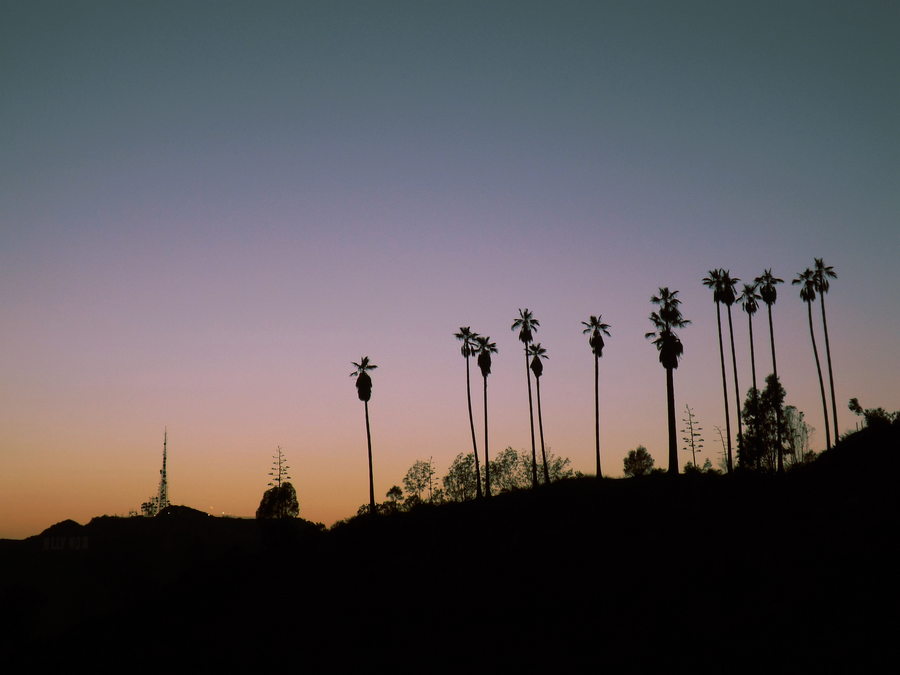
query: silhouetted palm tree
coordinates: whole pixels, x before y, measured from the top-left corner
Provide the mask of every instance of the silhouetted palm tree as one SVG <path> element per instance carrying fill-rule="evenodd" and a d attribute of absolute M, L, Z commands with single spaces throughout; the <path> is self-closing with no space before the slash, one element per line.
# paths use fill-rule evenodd
<path fill-rule="evenodd" d="M 740 454 L 743 443 L 741 415 L 741 392 L 738 381 L 738 372 L 736 362 L 736 354 L 734 341 L 731 308 L 736 300 L 735 285 L 741 279 L 735 278 L 731 278 L 729 271 L 719 270 L 722 275 L 722 302 L 726 305 L 727 309 L 733 365 L 733 370 L 735 389 L 735 401 L 737 413 L 737 431 L 738 453 Z"/>
<path fill-rule="evenodd" d="M 824 297 L 828 293 L 830 285 L 828 279 L 831 278 L 838 278 L 832 266 L 825 266 L 823 260 L 819 258 L 815 258 L 815 272 L 816 290 L 818 291 L 822 310 L 823 324 L 826 346 L 826 358 L 828 367 L 832 405 L 833 419 L 835 438 L 836 442 L 839 438 L 836 402 L 834 389 L 833 374 L 830 353 L 830 349 L 825 309 L 824 304 Z"/>
<path fill-rule="evenodd" d="M 474 428 L 471 398 L 469 362 L 469 357 L 475 353 L 476 346 L 475 341 L 478 336 L 478 334 L 471 331 L 470 327 L 461 327 L 459 332 L 454 334 L 455 337 L 463 342 L 461 352 L 466 361 L 467 397 L 468 409 L 475 462 L 476 478 L 476 498 L 482 498 L 482 493 L 480 472 L 476 438 Z"/>
<path fill-rule="evenodd" d="M 536 450 L 533 420 L 533 406 L 531 390 L 530 370 L 528 356 L 528 345 L 533 341 L 533 334 L 539 326 L 539 322 L 535 319 L 530 311 L 526 308 L 524 311 L 519 308 L 520 318 L 516 319 L 510 329 L 514 331 L 518 328 L 519 332 L 518 338 L 525 346 L 526 371 L 528 386 L 529 410 L 533 465 L 532 466 L 532 485 L 535 489 L 538 484 L 537 476 L 536 455 Z"/>
<path fill-rule="evenodd" d="M 491 354 L 498 353 L 496 344 L 491 342 L 489 336 L 477 336 L 476 341 L 477 345 L 475 349 L 478 355 L 477 359 L 477 363 L 482 373 L 484 381 L 484 442 L 485 464 L 485 473 L 486 495 L 491 497 L 490 464 L 488 450 L 489 446 L 488 441 L 488 377 L 491 371 L 492 360 Z"/>
<path fill-rule="evenodd" d="M 778 381 L 772 314 L 772 307 L 777 299 L 777 293 L 776 284 L 783 283 L 783 279 L 774 277 L 770 268 L 754 280 L 758 287 L 763 301 L 767 305 L 773 366 L 773 374 Z M 783 454 L 783 447 L 781 433 L 781 410 L 780 406 L 776 408 L 778 449 L 778 473 L 784 473 Z"/>
<path fill-rule="evenodd" d="M 599 426 L 599 358 L 602 357 L 602 352 L 604 345 L 602 334 L 610 335 L 607 329 L 611 327 L 608 324 L 602 323 L 602 315 L 595 316 L 591 315 L 588 322 L 580 322 L 587 327 L 583 330 L 583 334 L 590 333 L 589 342 L 595 357 L 595 433 L 596 459 L 596 472 L 597 478 L 602 478 L 601 469 L 600 445 Z"/>
<path fill-rule="evenodd" d="M 714 300 L 716 307 L 719 342 L 724 404 L 726 419 L 727 449 L 727 468 L 729 473 L 733 472 L 732 446 L 731 441 L 730 418 L 727 390 L 727 381 L 724 357 L 720 307 L 720 303 L 722 300 L 723 289 L 722 280 L 722 270 L 709 270 L 709 277 L 703 279 L 703 284 L 712 289 L 714 293 Z"/>
<path fill-rule="evenodd" d="M 368 452 L 369 474 L 370 506 L 370 514 L 374 516 L 376 514 L 376 510 L 373 475 L 373 470 L 372 451 L 368 407 L 368 402 L 371 397 L 372 385 L 372 381 L 367 371 L 375 370 L 377 366 L 369 363 L 369 357 L 362 357 L 360 363 L 352 362 L 352 364 L 356 370 L 349 375 L 352 377 L 357 377 L 356 384 L 359 399 L 365 403 L 365 410 Z"/>
<path fill-rule="evenodd" d="M 756 291 L 756 282 L 752 284 L 744 284 L 742 293 L 739 298 L 742 304 L 743 309 L 748 315 L 748 320 L 750 339 L 752 377 L 754 390 L 757 389 L 757 383 L 755 369 L 755 357 L 752 324 L 752 318 L 758 309 L 758 300 L 763 299 Z"/>
<path fill-rule="evenodd" d="M 678 366 L 678 361 L 683 353 L 683 345 L 672 329 L 684 327 L 692 322 L 683 318 L 678 306 L 681 301 L 676 298 L 678 291 L 671 291 L 667 288 L 659 288 L 659 296 L 651 296 L 651 302 L 659 306 L 659 312 L 652 312 L 649 318 L 654 325 L 655 331 L 645 334 L 645 338 L 654 338 L 653 343 L 659 351 L 659 361 L 666 370 L 667 382 L 668 425 L 669 439 L 669 459 L 668 474 L 678 475 L 678 465 L 673 372 Z"/>
<path fill-rule="evenodd" d="M 539 425 L 542 453 L 543 469 L 545 484 L 550 484 L 550 479 L 549 472 L 544 442 L 542 419 L 540 387 L 540 380 L 543 370 L 543 365 L 541 359 L 549 359 L 546 355 L 546 349 L 542 348 L 541 343 L 535 343 L 528 348 L 528 354 L 533 357 L 530 364 L 530 368 L 535 376 L 538 407 Z"/>
<path fill-rule="evenodd" d="M 827 402 L 822 375 L 813 328 L 811 309 L 811 305 L 816 297 L 816 279 L 815 272 L 808 268 L 803 272 L 798 274 L 798 277 L 792 281 L 792 285 L 800 285 L 800 298 L 808 304 L 808 315 L 810 332 L 819 380 L 825 421 L 826 440 L 827 448 L 831 448 L 830 432 L 827 407 Z"/>

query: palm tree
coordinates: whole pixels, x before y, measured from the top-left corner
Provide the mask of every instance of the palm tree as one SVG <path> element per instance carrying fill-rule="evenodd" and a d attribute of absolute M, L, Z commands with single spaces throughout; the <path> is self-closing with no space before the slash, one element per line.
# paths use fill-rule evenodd
<path fill-rule="evenodd" d="M 727 448 L 727 469 L 730 474 L 733 470 L 733 466 L 730 423 L 730 416 L 727 391 L 727 381 L 724 357 L 724 353 L 721 322 L 720 305 L 723 291 L 721 270 L 709 270 L 709 277 L 703 279 L 703 284 L 712 289 L 714 293 L 714 301 L 716 306 L 718 330 L 723 391 L 726 420 Z"/>
<path fill-rule="evenodd" d="M 536 451 L 533 420 L 533 407 L 531 389 L 530 370 L 528 356 L 528 345 L 533 341 L 533 334 L 539 326 L 539 322 L 535 319 L 530 311 L 526 308 L 525 310 L 519 309 L 520 314 L 520 318 L 516 319 L 512 325 L 511 330 L 519 329 L 519 333 L 518 337 L 525 347 L 526 372 L 528 385 L 529 409 L 532 450 L 532 484 L 535 489 L 538 485 L 536 459 Z"/>
<path fill-rule="evenodd" d="M 737 434 L 738 454 L 740 455 L 743 443 L 741 417 L 741 392 L 738 381 L 738 373 L 736 363 L 736 354 L 734 342 L 731 308 L 736 300 L 735 285 L 741 279 L 735 278 L 731 278 L 729 271 L 719 270 L 722 277 L 722 302 L 726 305 L 727 309 L 733 365 L 733 370 L 735 389 L 735 401 L 737 412 Z"/>
<path fill-rule="evenodd" d="M 759 289 L 763 302 L 767 305 L 773 366 L 773 373 L 777 383 L 778 379 L 774 340 L 774 333 L 772 315 L 772 307 L 777 299 L 777 293 L 776 284 L 783 283 L 783 279 L 774 277 L 770 268 L 762 275 L 753 280 Z M 782 437 L 781 433 L 781 409 L 779 405 L 776 409 L 778 446 L 778 473 L 784 473 Z"/>
<path fill-rule="evenodd" d="M 367 356 L 362 358 L 359 363 L 351 362 L 356 370 L 349 375 L 352 377 L 357 377 L 356 384 L 359 399 L 365 403 L 365 410 L 368 452 L 369 474 L 370 508 L 370 514 L 374 516 L 376 511 L 373 474 L 372 450 L 368 409 L 368 402 L 371 397 L 372 385 L 372 381 L 367 371 L 375 370 L 377 366 L 369 363 L 369 357 Z"/>
<path fill-rule="evenodd" d="M 466 361 L 467 393 L 468 409 L 475 461 L 476 479 L 476 498 L 482 498 L 482 494 L 481 481 L 476 439 L 473 418 L 471 398 L 469 363 L 469 357 L 475 353 L 476 347 L 475 340 L 479 335 L 471 331 L 470 327 L 461 327 L 459 332 L 454 334 L 455 337 L 463 342 L 461 352 Z"/>
<path fill-rule="evenodd" d="M 543 472 L 544 474 L 545 484 L 550 484 L 550 479 L 548 465 L 545 449 L 542 422 L 540 387 L 540 380 L 543 370 L 543 365 L 541 359 L 549 359 L 546 355 L 546 349 L 542 348 L 541 343 L 535 343 L 528 348 L 528 354 L 533 357 L 529 367 L 535 375 L 538 409 L 540 437 L 542 449 Z"/>
<path fill-rule="evenodd" d="M 477 345 L 475 350 L 478 355 L 477 359 L 477 363 L 482 373 L 484 381 L 484 430 L 485 476 L 486 496 L 491 497 L 490 467 L 488 449 L 488 376 L 490 374 L 492 362 L 491 353 L 498 353 L 496 344 L 491 342 L 489 336 L 477 336 L 476 341 Z"/>
<path fill-rule="evenodd" d="M 836 442 L 839 437 L 836 402 L 835 398 L 832 368 L 830 354 L 830 349 L 825 309 L 824 304 L 824 298 L 828 291 L 830 286 L 828 278 L 838 278 L 832 266 L 825 266 L 823 260 L 819 258 L 815 258 L 815 274 L 816 290 L 818 291 L 821 304 L 826 347 L 826 358 L 828 367 L 832 405 L 833 419 L 835 438 Z"/>
<path fill-rule="evenodd" d="M 755 369 L 755 359 L 753 335 L 752 324 L 752 317 L 758 310 L 758 300 L 763 299 L 756 291 L 756 281 L 752 284 L 744 284 L 742 293 L 738 298 L 741 302 L 743 309 L 748 315 L 749 332 L 750 336 L 751 362 L 753 385 L 754 390 L 757 389 L 757 383 Z"/>
<path fill-rule="evenodd" d="M 671 292 L 667 288 L 659 288 L 659 296 L 651 296 L 651 302 L 659 306 L 659 312 L 653 311 L 649 317 L 654 326 L 655 330 L 644 335 L 646 339 L 654 338 L 653 343 L 658 349 L 660 362 L 666 370 L 669 444 L 669 459 L 668 474 L 678 475 L 678 466 L 673 372 L 678 366 L 678 360 L 683 353 L 683 345 L 673 329 L 684 327 L 692 322 L 683 318 L 678 306 L 681 301 L 676 298 L 678 291 Z"/>
<path fill-rule="evenodd" d="M 792 281 L 792 285 L 800 285 L 800 298 L 808 304 L 808 315 L 810 332 L 819 379 L 825 422 L 826 439 L 827 449 L 831 449 L 831 441 L 827 407 L 827 403 L 820 363 L 818 356 L 816 342 L 814 336 L 811 309 L 811 303 L 816 299 L 816 279 L 815 272 L 808 268 L 803 272 L 798 274 L 798 277 Z"/>
<path fill-rule="evenodd" d="M 607 329 L 611 327 L 608 324 L 602 323 L 602 315 L 595 316 L 591 315 L 588 322 L 580 322 L 587 327 L 583 330 L 583 334 L 590 334 L 589 343 L 595 358 L 595 435 L 596 457 L 596 474 L 598 478 L 602 477 L 601 471 L 600 450 L 599 421 L 599 358 L 602 357 L 602 350 L 604 346 L 602 334 L 610 335 Z"/>

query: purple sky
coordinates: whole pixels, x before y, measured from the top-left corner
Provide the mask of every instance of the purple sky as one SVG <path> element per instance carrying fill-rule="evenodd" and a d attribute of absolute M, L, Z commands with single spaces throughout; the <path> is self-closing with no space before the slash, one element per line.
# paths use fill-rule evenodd
<path fill-rule="evenodd" d="M 285 448 L 304 518 L 330 523 L 353 514 L 368 497 L 364 410 L 355 394 L 350 363 L 368 355 L 376 365 L 371 411 L 376 494 L 380 499 L 417 459 L 433 457 L 441 476 L 458 453 L 471 451 L 465 396 L 465 365 L 453 335 L 462 325 L 492 337 L 499 349 L 490 381 L 491 451 L 530 447 L 524 358 L 510 324 L 526 306 L 542 323 L 536 338 L 549 351 L 542 386 L 546 443 L 581 471 L 593 472 L 593 361 L 580 322 L 599 312 L 612 327 L 601 365 L 601 438 L 605 475 L 622 475 L 622 458 L 640 443 L 666 466 L 665 372 L 648 340 L 650 297 L 662 286 L 679 290 L 689 327 L 680 332 L 686 353 L 675 376 L 676 408 L 692 405 L 714 464 L 720 447 L 713 427 L 724 423 L 714 303 L 700 280 L 718 266 L 747 282 L 768 268 L 784 280 L 774 312 L 779 371 L 788 398 L 816 428 L 813 448 L 824 449 L 824 424 L 805 310 L 790 280 L 821 256 L 839 274 L 826 298 L 841 432 L 856 424 L 846 400 L 899 410 L 900 96 L 900 4 L 811 2 L 95 3 L 2 2 L 0 14 L 0 537 L 27 537 L 60 520 L 129 512 L 156 491 L 164 425 L 169 427 L 171 500 L 210 512 L 252 516 L 265 489 L 275 447 Z M 751 386 L 746 314 L 734 313 L 741 389 Z M 754 321 L 759 380 L 772 370 L 764 311 Z M 818 342 L 825 367 L 820 308 L 814 306 Z"/>

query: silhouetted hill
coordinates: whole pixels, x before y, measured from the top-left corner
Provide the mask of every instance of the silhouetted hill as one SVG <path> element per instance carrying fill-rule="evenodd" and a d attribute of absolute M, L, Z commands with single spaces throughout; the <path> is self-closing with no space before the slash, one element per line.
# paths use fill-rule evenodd
<path fill-rule="evenodd" d="M 475 502 L 419 507 L 408 513 L 356 518 L 324 532 L 306 521 L 261 521 L 214 517 L 180 506 L 152 519 L 97 517 L 84 527 L 67 520 L 24 542 L 5 542 L 2 553 L 4 625 L 0 665 L 6 673 L 46 662 L 46 640 L 66 653 L 84 654 L 94 670 L 150 671 L 169 666 L 176 652 L 181 670 L 306 663 L 338 671 L 379 662 L 392 665 L 509 668 L 549 661 L 564 670 L 621 662 L 626 667 L 683 662 L 717 672 L 858 671 L 884 653 L 890 623 L 878 623 L 879 608 L 896 600 L 895 560 L 898 427 L 849 435 L 812 465 L 783 476 L 653 475 L 636 479 L 577 479 Z M 43 542 L 75 537 L 87 537 L 87 547 L 51 549 Z"/>

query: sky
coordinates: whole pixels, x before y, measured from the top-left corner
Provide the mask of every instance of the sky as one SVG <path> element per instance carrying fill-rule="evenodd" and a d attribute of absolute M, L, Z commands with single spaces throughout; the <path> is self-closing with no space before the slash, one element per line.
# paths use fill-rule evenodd
<path fill-rule="evenodd" d="M 363 355 L 376 364 L 370 408 L 376 495 L 380 500 L 416 460 L 432 458 L 441 476 L 459 453 L 471 452 L 464 360 L 453 334 L 465 326 L 490 337 L 499 349 L 489 381 L 490 451 L 531 449 L 524 355 L 511 324 L 527 307 L 541 323 L 535 338 L 548 350 L 541 390 L 546 444 L 579 471 L 594 473 L 593 359 L 581 322 L 598 313 L 611 326 L 600 368 L 602 471 L 621 477 L 623 457 L 640 444 L 667 467 L 666 380 L 648 333 L 651 296 L 666 286 L 682 299 L 684 356 L 674 376 L 679 428 L 690 404 L 714 465 L 722 450 L 715 427 L 725 428 L 715 303 L 701 280 L 718 267 L 747 282 L 769 269 L 783 280 L 773 312 L 779 374 L 788 398 L 815 428 L 813 449 L 825 449 L 824 421 L 805 305 L 789 282 L 820 257 L 836 271 L 826 303 L 840 431 L 858 423 L 846 401 L 900 410 L 900 265 L 900 6 L 895 2 L 40 2 L 1 2 L 0 16 L 0 538 L 24 538 L 62 520 L 127 513 L 156 493 L 166 428 L 170 500 L 214 514 L 252 517 L 266 488 L 276 447 L 285 451 L 303 518 L 331 525 L 369 501 L 364 410 L 349 375 Z M 751 386 L 748 316 L 735 306 L 733 320 L 740 388 Z M 757 378 L 772 372 L 766 314 L 754 317 Z M 478 449 L 483 453 L 481 374 L 471 362 Z M 828 388 L 819 303 L 812 316 Z"/>

